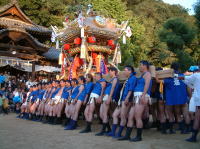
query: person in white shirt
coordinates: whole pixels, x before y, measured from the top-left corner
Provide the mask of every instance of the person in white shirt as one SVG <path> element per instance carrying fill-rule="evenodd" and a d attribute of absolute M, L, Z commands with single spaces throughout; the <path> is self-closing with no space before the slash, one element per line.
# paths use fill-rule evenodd
<path fill-rule="evenodd" d="M 194 123 L 193 128 L 193 132 L 191 137 L 185 140 L 191 142 L 195 142 L 197 141 L 197 137 L 198 131 L 200 127 L 200 69 L 198 66 L 198 71 L 195 73 L 189 76 L 181 77 L 179 77 L 179 79 L 183 79 L 186 84 L 192 84 L 192 85 L 194 89 L 194 91 L 192 95 L 192 99 L 191 99 L 193 103 L 196 107 Z"/>

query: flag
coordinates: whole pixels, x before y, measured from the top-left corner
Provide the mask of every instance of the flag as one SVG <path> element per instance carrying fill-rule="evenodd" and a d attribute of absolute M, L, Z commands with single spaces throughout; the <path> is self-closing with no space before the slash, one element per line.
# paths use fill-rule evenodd
<path fill-rule="evenodd" d="M 125 31 L 127 37 L 131 37 L 132 36 L 132 32 L 130 26 L 128 26 Z"/>
<path fill-rule="evenodd" d="M 100 68 L 100 73 L 103 74 L 107 74 L 108 72 L 107 65 L 106 67 L 105 63 L 103 59 L 101 59 Z"/>
<path fill-rule="evenodd" d="M 83 26 L 84 17 L 82 16 L 82 12 L 81 12 L 78 17 L 78 23 L 80 28 L 84 27 Z"/>

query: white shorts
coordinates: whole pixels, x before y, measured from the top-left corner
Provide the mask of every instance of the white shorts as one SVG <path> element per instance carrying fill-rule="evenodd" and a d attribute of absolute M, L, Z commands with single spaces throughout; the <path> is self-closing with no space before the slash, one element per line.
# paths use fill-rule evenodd
<path fill-rule="evenodd" d="M 109 95 L 104 95 L 103 100 L 103 102 L 107 101 L 109 97 Z"/>
<path fill-rule="evenodd" d="M 39 99 L 38 97 L 36 100 L 36 104 L 38 104 L 40 100 Z"/>
<path fill-rule="evenodd" d="M 196 105 L 194 101 L 194 97 L 193 96 L 190 100 L 189 105 L 189 112 L 196 112 Z"/>
<path fill-rule="evenodd" d="M 27 106 L 27 102 L 25 102 L 21 105 L 26 106 Z"/>
<path fill-rule="evenodd" d="M 61 96 L 55 96 L 54 101 L 55 104 L 58 104 L 60 102 Z"/>
<path fill-rule="evenodd" d="M 94 98 L 96 98 L 96 99 L 99 98 L 99 95 L 94 93 L 91 93 L 90 96 L 88 103 L 89 104 L 93 103 L 95 99 Z"/>
<path fill-rule="evenodd" d="M 134 100 L 133 100 L 136 104 L 139 103 L 140 97 L 142 96 L 143 92 L 134 92 Z M 146 99 L 147 97 L 147 101 L 148 99 L 150 104 L 151 104 L 151 100 L 150 95 L 146 94 L 145 97 Z"/>

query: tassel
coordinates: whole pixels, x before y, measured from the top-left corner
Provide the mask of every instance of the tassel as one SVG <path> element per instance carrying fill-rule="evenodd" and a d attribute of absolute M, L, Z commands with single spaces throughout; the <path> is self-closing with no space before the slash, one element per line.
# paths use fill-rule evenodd
<path fill-rule="evenodd" d="M 117 64 L 121 63 L 121 51 L 118 51 L 117 54 L 116 62 Z"/>
<path fill-rule="evenodd" d="M 81 38 L 84 38 L 84 27 L 82 27 L 81 30 Z"/>
<path fill-rule="evenodd" d="M 59 40 L 56 40 L 56 49 L 59 49 Z"/>
<path fill-rule="evenodd" d="M 63 56 L 63 54 L 61 52 L 59 55 L 59 59 L 58 64 L 61 65 L 62 65 L 63 61 L 62 62 Z"/>
<path fill-rule="evenodd" d="M 163 82 L 160 82 L 159 91 L 162 95 L 163 93 L 164 87 Z"/>
<path fill-rule="evenodd" d="M 127 36 L 123 35 L 123 44 L 126 44 L 126 37 Z"/>
<path fill-rule="evenodd" d="M 82 39 L 81 50 L 80 57 L 81 59 L 85 59 L 86 57 L 86 51 L 85 38 Z"/>

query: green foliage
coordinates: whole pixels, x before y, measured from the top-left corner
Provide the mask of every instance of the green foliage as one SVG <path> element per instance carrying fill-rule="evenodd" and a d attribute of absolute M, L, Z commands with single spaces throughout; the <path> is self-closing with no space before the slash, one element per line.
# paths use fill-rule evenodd
<path fill-rule="evenodd" d="M 190 46 L 190 45 L 195 37 L 195 30 L 186 22 L 185 22 L 183 18 L 170 18 L 163 26 L 163 27 L 159 33 L 159 36 L 161 41 L 166 43 L 168 47 L 168 49 L 174 53 L 178 59 L 178 61 L 182 67 L 181 66 L 182 70 L 186 70 L 192 63 L 193 65 L 193 60 L 192 58 L 186 50 L 184 50 L 184 47 Z"/>
<path fill-rule="evenodd" d="M 185 19 L 179 18 L 171 18 L 164 24 L 162 29 L 159 34 L 160 39 L 162 42 L 166 42 L 169 49 L 170 50 L 173 52 L 175 52 L 177 50 L 181 50 L 186 44 L 186 46 L 190 44 L 194 38 L 195 37 L 195 33 L 194 29 L 189 26 L 184 20 Z"/>
<path fill-rule="evenodd" d="M 48 27 L 51 25 L 56 25 L 61 26 L 62 24 L 62 20 L 64 19 L 65 9 L 66 9 L 65 5 L 62 5 L 60 0 L 18 0 L 19 4 L 21 8 L 25 13 L 34 23 L 44 26 Z"/>
<path fill-rule="evenodd" d="M 194 7 L 195 13 L 196 22 L 199 28 L 200 28 L 200 0 L 198 0 Z"/>
<path fill-rule="evenodd" d="M 0 7 L 5 5 L 9 3 L 11 1 L 9 0 L 0 0 Z"/>

